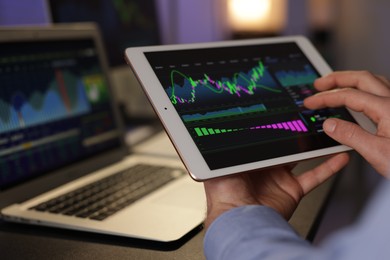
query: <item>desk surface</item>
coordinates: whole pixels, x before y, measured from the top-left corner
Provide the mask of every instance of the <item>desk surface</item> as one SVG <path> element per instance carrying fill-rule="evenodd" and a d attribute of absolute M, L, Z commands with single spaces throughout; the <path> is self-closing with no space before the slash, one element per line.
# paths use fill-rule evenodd
<path fill-rule="evenodd" d="M 159 243 L 137 239 L 133 239 L 66 230 L 52 228 L 0 222 L 0 241 L 1 251 L 0 255 L 1 259 L 116 259 L 204 259 L 202 245 L 203 241 L 204 231 L 199 227 L 195 229 L 181 240 L 170 243 Z M 290 221 L 291 225 L 295 228 L 302 237 L 309 238 L 323 205 L 326 201 L 334 180 L 330 180 L 313 191 L 303 199 Z M 300 165 L 299 172 L 311 167 L 318 161 L 311 161 Z M 138 152 L 143 152 L 147 147 L 147 145 L 139 147 Z M 163 153 L 168 153 L 165 148 Z M 174 148 L 171 153 L 174 154 Z"/>
<path fill-rule="evenodd" d="M 204 259 L 202 247 L 204 232 L 201 228 L 198 228 L 181 240 L 174 243 L 157 243 L 141 240 L 116 237 L 50 228 L 0 222 L 0 231 L 1 259 L 111 259 Z M 291 219 L 290 222 L 300 234 L 304 237 L 310 236 L 310 232 L 314 226 L 317 217 L 332 185 L 332 181 L 328 181 L 309 194 L 301 203 Z"/>

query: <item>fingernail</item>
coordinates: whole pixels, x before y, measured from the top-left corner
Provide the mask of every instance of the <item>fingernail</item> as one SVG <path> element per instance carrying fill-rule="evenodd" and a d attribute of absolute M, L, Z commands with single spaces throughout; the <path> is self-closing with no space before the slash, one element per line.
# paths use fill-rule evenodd
<path fill-rule="evenodd" d="M 336 127 L 336 121 L 332 119 L 328 119 L 324 122 L 323 127 L 324 131 L 329 133 L 333 133 Z"/>

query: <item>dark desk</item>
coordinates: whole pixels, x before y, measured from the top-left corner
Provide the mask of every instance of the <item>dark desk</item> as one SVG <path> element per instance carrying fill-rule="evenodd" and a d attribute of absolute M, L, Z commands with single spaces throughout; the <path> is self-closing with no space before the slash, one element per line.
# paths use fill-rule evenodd
<path fill-rule="evenodd" d="M 74 231 L 43 227 L 25 225 L 0 222 L 0 259 L 91 259 L 95 260 L 100 259 L 178 259 L 184 259 L 188 260 L 195 259 L 204 259 L 203 252 L 203 241 L 204 231 L 199 227 L 195 229 L 189 234 L 182 239 L 173 243 L 158 243 L 150 241 L 103 235 Z M 313 191 L 303 199 L 290 221 L 301 236 L 310 239 L 311 233 L 322 208 L 326 201 L 334 180 L 330 180 Z M 151 151 L 149 146 L 152 145 L 155 153 L 162 153 L 165 155 L 178 156 L 170 143 L 168 137 L 156 146 L 155 140 L 143 143 L 134 150 L 140 153 L 147 151 Z M 313 164 L 317 164 L 320 159 L 300 164 L 296 172 L 298 173 L 313 167 Z M 126 140 L 130 144 L 142 138 L 136 135 L 133 135 L 131 140 Z M 140 131 L 135 132 L 141 135 L 150 134 L 143 127 Z M 168 142 L 169 146 L 165 146 L 166 142 Z"/>
<path fill-rule="evenodd" d="M 0 223 L 0 243 L 1 251 L 0 255 L 1 259 L 103 259 L 204 259 L 202 248 L 204 231 L 198 228 L 178 242 L 168 244 L 116 237 L 50 228 L 30 226 L 19 224 Z M 331 188 L 333 181 L 328 181 L 309 194 L 301 203 L 290 222 L 303 237 L 310 237 L 310 232 L 316 223 L 316 220 Z"/>

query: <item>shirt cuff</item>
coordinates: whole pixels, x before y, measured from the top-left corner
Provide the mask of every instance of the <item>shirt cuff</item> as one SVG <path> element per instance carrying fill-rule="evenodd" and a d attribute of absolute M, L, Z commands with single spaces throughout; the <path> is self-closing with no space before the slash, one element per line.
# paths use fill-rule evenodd
<path fill-rule="evenodd" d="M 304 244 L 305 246 L 309 245 L 306 241 L 302 239 L 283 217 L 273 209 L 265 206 L 254 205 L 250 205 L 232 209 L 224 213 L 220 216 L 211 224 L 206 233 L 204 240 L 204 252 L 207 259 L 233 259 L 238 256 L 236 259 L 251 259 L 253 255 L 261 256 L 263 252 L 269 253 L 273 246 L 278 245 L 277 241 L 284 241 L 288 240 Z"/>

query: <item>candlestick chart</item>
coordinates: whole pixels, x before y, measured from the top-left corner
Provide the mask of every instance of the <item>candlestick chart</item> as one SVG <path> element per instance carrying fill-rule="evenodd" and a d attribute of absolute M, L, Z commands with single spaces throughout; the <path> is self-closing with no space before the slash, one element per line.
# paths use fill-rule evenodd
<path fill-rule="evenodd" d="M 206 72 L 197 79 L 195 79 L 178 70 L 172 70 L 170 73 L 170 86 L 165 89 L 171 101 L 174 105 L 198 103 L 208 102 L 211 99 L 226 102 L 234 100 L 238 98 L 244 98 L 250 96 L 257 96 L 261 93 L 267 92 L 272 93 L 280 93 L 281 91 L 274 80 L 266 69 L 263 63 L 260 61 L 257 65 L 245 72 L 242 71 L 236 72 L 229 76 L 223 76 L 217 80 Z"/>
<path fill-rule="evenodd" d="M 239 117 L 250 115 L 254 113 L 263 113 L 269 110 L 267 106 L 272 104 L 272 99 L 275 98 L 279 100 L 284 91 L 277 83 L 263 63 L 264 62 L 258 61 L 251 67 L 245 64 L 248 69 L 241 69 L 242 71 L 228 70 L 218 74 L 213 71 L 188 75 L 176 69 L 170 72 L 170 86 L 165 89 L 172 103 L 180 113 L 183 120 L 187 123 L 194 123 L 200 120 L 216 120 L 224 118 Z M 267 99 L 267 105 L 263 102 Z M 240 66 L 235 67 L 240 68 Z"/>
<path fill-rule="evenodd" d="M 318 75 L 307 62 L 294 62 L 294 64 L 286 64 L 274 66 L 269 69 L 260 59 L 250 67 L 243 63 L 242 67 L 235 65 L 233 69 L 223 70 L 223 75 L 212 70 L 200 73 L 185 73 L 177 69 L 172 69 L 169 76 L 170 84 L 165 90 L 171 101 L 180 114 L 183 121 L 188 125 L 197 125 L 193 129 L 197 138 L 221 133 L 227 133 L 250 129 L 279 130 L 286 130 L 285 127 L 271 127 L 299 122 L 305 131 L 290 131 L 292 134 L 308 132 L 307 127 L 303 125 L 306 120 L 297 120 L 299 110 L 302 106 L 304 98 L 316 91 L 310 86 Z M 217 123 L 230 121 L 236 118 L 249 118 L 258 117 L 251 124 L 239 128 L 234 126 L 223 128 L 207 128 L 200 125 L 205 121 Z M 265 123 L 259 122 L 262 117 L 274 114 L 276 118 L 279 113 L 285 114 L 290 113 L 292 118 L 285 118 L 285 122 L 277 121 Z M 286 128 L 289 130 L 294 128 Z"/>
<path fill-rule="evenodd" d="M 248 63 L 243 62 L 239 64 L 230 64 L 230 68 L 222 70 L 210 70 L 208 66 L 203 66 L 201 70 L 186 73 L 176 69 L 170 70 L 169 81 L 170 85 L 165 88 L 166 93 L 194 138 L 202 149 L 209 150 L 224 146 L 228 140 L 236 140 L 232 143 L 246 145 L 255 142 L 263 142 L 276 139 L 291 138 L 310 132 L 307 120 L 300 114 L 296 102 L 301 98 L 299 89 L 292 91 L 290 86 L 293 85 L 294 77 L 302 82 L 312 76 L 314 72 L 306 66 L 304 72 L 296 69 L 296 71 L 279 69 L 276 73 L 268 68 L 261 60 L 256 61 L 252 60 L 250 67 Z M 293 88 L 302 88 L 298 85 Z"/>

